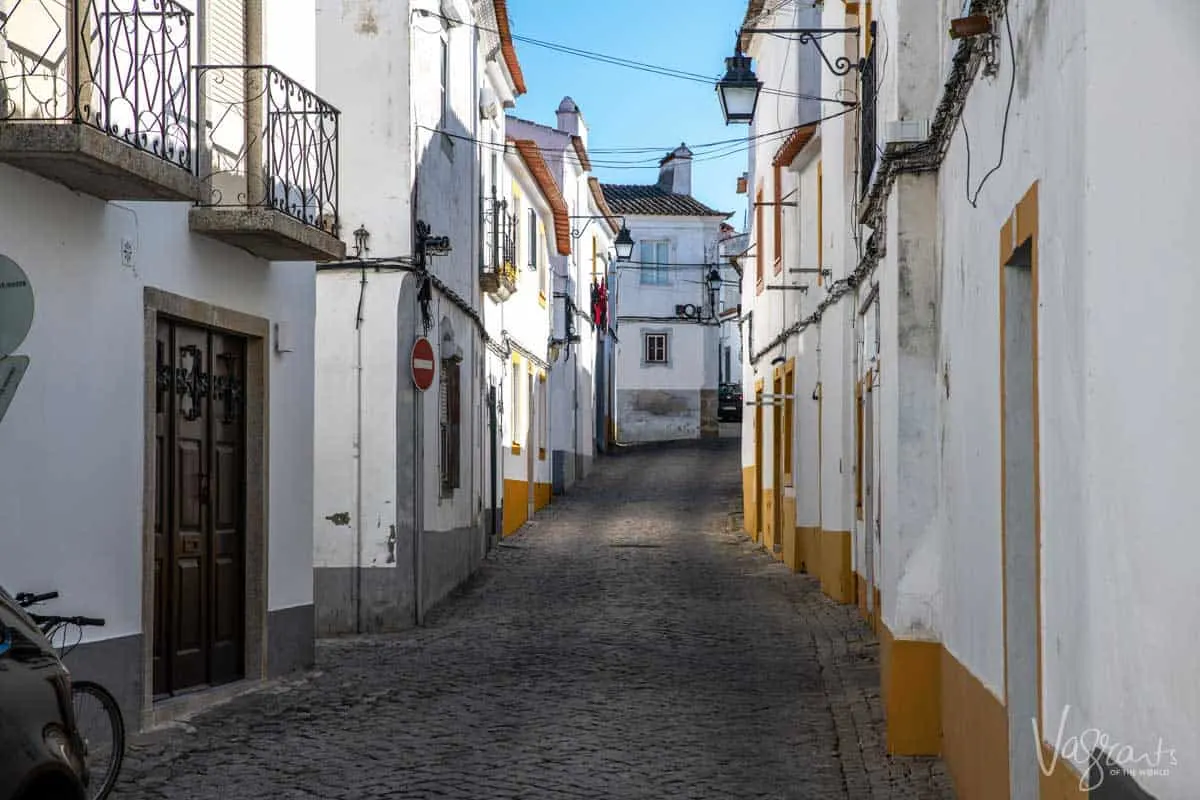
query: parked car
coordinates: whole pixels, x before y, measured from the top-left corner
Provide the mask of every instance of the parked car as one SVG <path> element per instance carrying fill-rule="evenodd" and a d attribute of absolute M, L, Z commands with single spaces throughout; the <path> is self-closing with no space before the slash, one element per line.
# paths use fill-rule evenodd
<path fill-rule="evenodd" d="M 82 744 L 76 731 L 70 676 L 52 645 L 33 621 L 4 589 L 0 587 L 0 800 L 84 800 L 86 778 Z"/>
<path fill-rule="evenodd" d="M 723 421 L 741 421 L 743 410 L 743 392 L 740 384 L 726 383 L 720 385 L 718 399 L 718 420 Z"/>

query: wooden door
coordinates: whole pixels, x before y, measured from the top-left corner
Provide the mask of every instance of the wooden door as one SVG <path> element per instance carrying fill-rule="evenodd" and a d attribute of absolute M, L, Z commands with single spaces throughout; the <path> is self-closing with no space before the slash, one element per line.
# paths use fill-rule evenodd
<path fill-rule="evenodd" d="M 246 478 L 244 410 L 245 342 L 239 337 L 161 318 L 156 339 L 158 363 L 156 411 L 155 576 L 154 694 L 168 695 L 187 689 L 230 682 L 243 676 L 245 486 Z"/>
<path fill-rule="evenodd" d="M 527 519 L 532 519 L 536 508 L 535 448 L 538 444 L 536 433 L 540 411 L 535 390 L 535 379 L 532 372 L 527 372 L 527 407 L 529 410 L 526 435 L 527 445 L 525 451 L 526 460 L 527 488 Z"/>
<path fill-rule="evenodd" d="M 755 467 L 753 484 L 755 516 L 753 528 L 750 535 L 755 542 L 760 541 L 760 534 L 765 528 L 763 509 L 763 489 L 765 464 L 763 462 L 763 383 L 760 379 L 755 385 L 754 426 L 754 459 Z"/>

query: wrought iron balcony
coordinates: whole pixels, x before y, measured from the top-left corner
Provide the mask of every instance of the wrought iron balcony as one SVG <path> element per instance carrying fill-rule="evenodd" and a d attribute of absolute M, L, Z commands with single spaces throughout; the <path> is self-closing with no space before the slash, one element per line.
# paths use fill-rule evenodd
<path fill-rule="evenodd" d="M 96 197 L 114 200 L 196 200 L 199 186 L 193 168 L 189 71 L 193 14 L 174 0 L 0 0 L 0 160 Z"/>
<path fill-rule="evenodd" d="M 507 214 L 507 201 L 494 199 L 485 203 L 491 207 L 484 215 L 484 250 L 480 279 L 482 291 L 502 303 L 517 291 L 519 276 L 517 265 L 517 237 L 519 220 L 515 214 Z"/>
<path fill-rule="evenodd" d="M 190 214 L 190 229 L 271 260 L 331 261 L 344 259 L 346 250 L 341 238 L 338 211 L 339 110 L 274 67 L 261 65 L 203 65 L 194 68 L 199 107 L 202 111 L 204 147 L 200 151 L 198 168 L 202 183 L 202 198 Z"/>

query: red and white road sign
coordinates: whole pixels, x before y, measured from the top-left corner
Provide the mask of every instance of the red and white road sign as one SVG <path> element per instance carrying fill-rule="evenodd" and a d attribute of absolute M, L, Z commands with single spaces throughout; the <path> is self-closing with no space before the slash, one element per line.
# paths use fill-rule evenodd
<path fill-rule="evenodd" d="M 411 358 L 411 368 L 414 384 L 420 391 L 426 391 L 432 386 L 435 376 L 435 357 L 433 347 L 429 340 L 424 337 L 418 337 L 413 346 Z"/>

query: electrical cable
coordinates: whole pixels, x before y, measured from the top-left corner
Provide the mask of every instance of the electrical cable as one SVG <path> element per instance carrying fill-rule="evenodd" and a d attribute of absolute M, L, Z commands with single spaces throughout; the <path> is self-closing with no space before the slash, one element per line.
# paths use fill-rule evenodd
<path fill-rule="evenodd" d="M 983 176 L 972 197 L 970 185 L 971 181 L 971 159 L 970 140 L 965 118 L 961 119 L 966 150 L 966 180 L 967 198 L 972 208 L 978 208 L 978 199 L 986 183 L 1002 166 L 1005 158 L 1006 142 L 1016 81 L 1017 63 L 1015 57 L 1015 44 L 1012 32 L 1007 0 L 1004 5 L 1005 24 L 1010 50 L 1010 61 L 1011 67 L 1010 86 L 1005 109 L 1000 147 L 1000 156 L 995 166 Z"/>
<path fill-rule="evenodd" d="M 514 41 L 616 66 L 620 66 L 651 74 L 710 85 L 716 85 L 718 78 L 669 67 L 619 57 L 574 47 L 567 45 L 515 34 L 509 34 Z M 419 10 L 415 13 L 471 27 L 484 32 L 499 34 L 498 29 L 488 28 L 476 23 L 467 23 L 427 10 Z M 826 102 L 843 103 L 841 100 L 789 92 L 783 90 L 763 88 L 762 93 Z M 426 31 L 431 34 L 436 32 Z"/>

